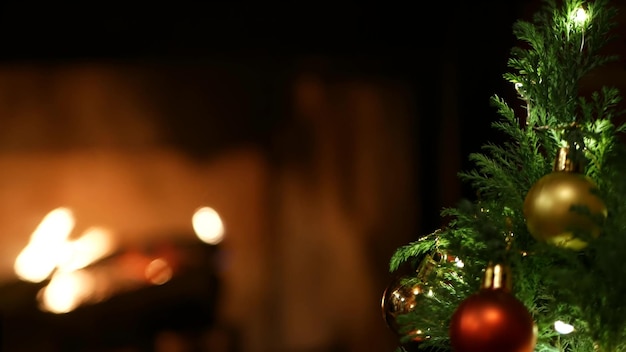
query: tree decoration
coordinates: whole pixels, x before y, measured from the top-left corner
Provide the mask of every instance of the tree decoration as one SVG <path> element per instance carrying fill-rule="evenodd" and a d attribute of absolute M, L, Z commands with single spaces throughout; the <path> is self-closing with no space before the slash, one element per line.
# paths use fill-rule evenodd
<path fill-rule="evenodd" d="M 581 250 L 587 246 L 588 240 L 576 236 L 580 233 L 588 238 L 598 238 L 602 229 L 602 225 L 607 216 L 607 207 L 598 195 L 598 188 L 593 180 L 582 173 L 582 163 L 574 160 L 570 153 L 570 148 L 564 147 L 558 151 L 552 172 L 539 179 L 528 192 L 525 198 L 523 209 L 529 232 L 536 240 L 576 250 Z"/>
<path fill-rule="evenodd" d="M 501 264 L 491 264 L 486 268 L 482 287 L 478 292 L 465 299 L 458 307 L 451 318 L 450 329 L 450 339 L 452 347 L 455 352 L 533 352 L 536 343 L 537 331 L 532 316 L 526 308 L 511 292 L 510 268 Z"/>
<path fill-rule="evenodd" d="M 461 199 L 457 206 L 440 211 L 447 224 L 436 235 L 400 246 L 389 261 L 391 271 L 437 249 L 463 258 L 463 268 L 447 262 L 439 263 L 428 286 L 432 291 L 408 313 L 397 317 L 406 332 L 415 329 L 429 332 L 430 338 L 421 342 L 419 349 L 460 352 L 531 352 L 534 341 L 533 326 L 537 328 L 535 352 L 626 352 L 626 319 L 624 298 L 626 294 L 626 267 L 623 258 L 626 253 L 626 141 L 621 97 L 618 89 L 602 85 L 603 74 L 595 74 L 599 68 L 616 59 L 606 44 L 614 37 L 616 9 L 606 0 L 545 0 L 530 21 L 520 20 L 513 24 L 513 33 L 520 43 L 511 50 L 505 79 L 513 85 L 525 105 L 521 114 L 501 97 L 494 95 L 491 101 L 499 117 L 491 125 L 504 139 L 502 143 L 485 143 L 481 152 L 468 155 L 475 168 L 459 173 L 460 181 L 469 183 L 478 199 Z M 506 273 L 501 289 L 485 284 L 486 279 L 497 269 L 515 274 L 513 282 Z M 493 266 L 489 262 L 507 264 Z"/>
<path fill-rule="evenodd" d="M 415 310 L 418 304 L 422 303 L 422 296 L 426 294 L 424 285 L 420 282 L 414 283 L 410 283 L 412 277 L 406 277 L 402 276 L 393 280 L 385 290 L 383 294 L 381 305 L 384 320 L 391 331 L 401 337 L 410 335 L 412 341 L 421 342 L 429 337 L 425 330 L 416 327 L 404 332 L 404 328 L 398 321 L 398 317 L 409 313 Z"/>
<path fill-rule="evenodd" d="M 381 306 L 383 317 L 387 325 L 393 332 L 402 337 L 407 336 L 414 342 L 421 342 L 431 338 L 428 327 L 413 327 L 407 330 L 399 321 L 399 317 L 410 313 L 420 307 L 418 305 L 429 304 L 426 297 L 433 295 L 433 289 L 432 285 L 433 279 L 438 279 L 439 275 L 437 271 L 441 262 L 451 263 L 452 262 L 457 263 L 460 261 L 455 257 L 436 250 L 431 253 L 425 255 L 418 267 L 412 275 L 396 275 L 385 290 L 382 297 Z"/>

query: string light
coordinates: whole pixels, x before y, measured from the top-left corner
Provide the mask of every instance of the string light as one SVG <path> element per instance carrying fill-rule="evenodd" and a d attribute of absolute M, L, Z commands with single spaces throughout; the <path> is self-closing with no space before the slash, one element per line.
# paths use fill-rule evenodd
<path fill-rule="evenodd" d="M 575 24 L 582 27 L 585 24 L 589 17 L 586 11 L 582 8 L 578 8 L 574 13 L 572 16 Z"/>
<path fill-rule="evenodd" d="M 569 334 L 574 331 L 574 327 L 573 326 L 562 321 L 559 320 L 554 323 L 554 327 L 557 332 L 564 335 Z"/>

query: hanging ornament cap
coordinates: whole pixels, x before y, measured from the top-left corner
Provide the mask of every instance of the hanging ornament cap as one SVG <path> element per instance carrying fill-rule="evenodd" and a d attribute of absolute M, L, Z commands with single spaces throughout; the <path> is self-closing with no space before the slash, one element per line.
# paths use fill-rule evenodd
<path fill-rule="evenodd" d="M 581 173 L 583 170 L 583 164 L 582 160 L 577 160 L 571 156 L 571 152 L 569 147 L 563 147 L 558 150 L 556 155 L 554 164 L 553 171 L 558 172 L 564 172 Z"/>
<path fill-rule="evenodd" d="M 429 280 L 428 279 L 437 267 L 437 261 L 429 254 L 427 254 L 422 261 L 420 265 L 416 271 L 417 275 L 417 277 L 425 281 Z"/>
<path fill-rule="evenodd" d="M 509 267 L 501 264 L 496 264 L 490 263 L 485 270 L 485 272 L 482 283 L 482 289 L 492 290 L 501 289 L 507 292 L 511 292 L 512 288 L 511 271 Z"/>

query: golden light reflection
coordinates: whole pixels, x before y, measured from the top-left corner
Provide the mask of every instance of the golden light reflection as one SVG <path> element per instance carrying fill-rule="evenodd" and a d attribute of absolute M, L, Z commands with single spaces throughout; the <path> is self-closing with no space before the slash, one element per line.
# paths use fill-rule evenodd
<path fill-rule="evenodd" d="M 201 207 L 192 215 L 192 222 L 193 228 L 198 238 L 202 241 L 209 244 L 218 244 L 223 240 L 224 234 L 224 226 L 220 216 L 215 210 L 209 207 Z"/>
<path fill-rule="evenodd" d="M 66 313 L 72 311 L 92 295 L 95 287 L 95 283 L 92 277 L 86 271 L 73 271 L 71 272 L 56 272 L 47 286 L 42 289 L 40 296 L 40 301 L 43 309 L 55 313 Z"/>
<path fill-rule="evenodd" d="M 14 264 L 14 271 L 19 278 L 26 281 L 36 282 L 40 282 L 48 278 L 55 268 L 63 251 L 62 247 L 69 236 L 74 226 L 74 217 L 71 211 L 66 208 L 57 208 L 46 215 L 32 234 L 29 242 L 25 248 L 18 254 Z"/>
<path fill-rule="evenodd" d="M 503 287 L 502 282 L 503 275 L 502 272 L 502 266 L 498 264 L 493 267 L 493 288 L 499 288 Z"/>
<path fill-rule="evenodd" d="M 495 307 L 486 307 L 484 310 L 483 314 L 483 318 L 486 323 L 491 324 L 496 324 L 502 321 L 503 318 L 502 313 L 500 309 Z"/>

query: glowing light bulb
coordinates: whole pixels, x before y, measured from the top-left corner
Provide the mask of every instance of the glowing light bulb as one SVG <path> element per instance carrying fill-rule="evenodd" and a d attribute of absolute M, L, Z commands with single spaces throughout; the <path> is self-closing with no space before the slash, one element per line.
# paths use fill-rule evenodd
<path fill-rule="evenodd" d="M 586 11 L 582 8 L 578 8 L 573 15 L 573 19 L 576 24 L 580 26 L 584 25 L 584 24 L 588 19 L 588 15 Z"/>
<path fill-rule="evenodd" d="M 574 331 L 574 327 L 573 326 L 562 321 L 559 320 L 554 323 L 554 327 L 557 332 L 561 334 L 568 334 Z"/>
<path fill-rule="evenodd" d="M 517 81 L 514 85 L 515 89 L 519 95 L 523 98 L 527 97 L 526 96 L 526 91 L 522 83 L 518 82 Z"/>

